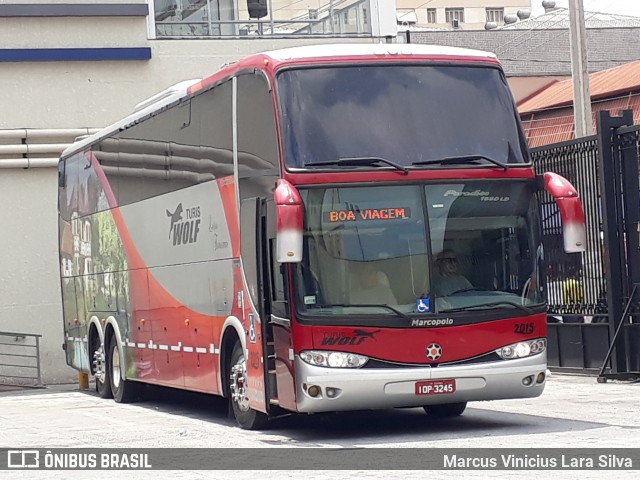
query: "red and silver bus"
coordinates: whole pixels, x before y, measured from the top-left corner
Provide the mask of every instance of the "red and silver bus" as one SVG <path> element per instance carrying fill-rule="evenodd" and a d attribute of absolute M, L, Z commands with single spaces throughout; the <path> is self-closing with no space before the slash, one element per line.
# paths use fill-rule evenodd
<path fill-rule="evenodd" d="M 546 315 L 539 193 L 546 189 L 558 203 L 568 252 L 585 249 L 584 213 L 575 189 L 562 176 L 534 173 L 511 93 L 497 58 L 491 53 L 423 45 L 355 44 L 299 47 L 252 55 L 201 80 L 186 82 L 140 106 L 134 114 L 73 145 L 62 154 L 59 171 L 59 239 L 67 364 L 94 376 L 99 394 L 123 402 L 135 399 L 141 384 L 155 384 L 228 397 L 237 422 L 244 428 L 259 428 L 269 418 L 293 412 L 308 413 L 421 406 L 433 416 L 460 416 L 469 401 L 535 397 L 544 391 L 546 367 Z"/>

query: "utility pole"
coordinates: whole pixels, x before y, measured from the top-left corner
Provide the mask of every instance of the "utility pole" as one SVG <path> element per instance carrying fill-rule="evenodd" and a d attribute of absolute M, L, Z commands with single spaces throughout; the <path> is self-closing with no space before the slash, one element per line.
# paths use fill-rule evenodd
<path fill-rule="evenodd" d="M 583 0 L 569 0 L 570 26 L 569 30 L 573 87 L 575 138 L 593 135 L 593 129 L 586 44 L 586 30 L 584 16 Z M 600 282 L 603 277 L 601 265 L 602 260 L 599 235 L 592 229 L 587 228 L 587 249 L 591 254 L 582 256 L 583 272 L 587 281 L 585 287 L 585 299 L 589 302 L 596 303 L 599 293 L 599 288 L 593 280 Z M 597 226 L 597 218 L 598 204 L 593 204 L 588 192 L 596 190 L 594 166 L 581 165 L 576 171 L 576 180 L 580 188 L 585 190 L 582 196 L 584 211 L 596 218 L 587 219 L 588 223 L 595 222 Z"/>
<path fill-rule="evenodd" d="M 586 30 L 584 16 L 583 0 L 569 0 L 570 26 L 570 45 L 573 86 L 574 110 L 575 134 L 576 138 L 593 135 L 593 129 L 589 82 L 586 43 Z"/>

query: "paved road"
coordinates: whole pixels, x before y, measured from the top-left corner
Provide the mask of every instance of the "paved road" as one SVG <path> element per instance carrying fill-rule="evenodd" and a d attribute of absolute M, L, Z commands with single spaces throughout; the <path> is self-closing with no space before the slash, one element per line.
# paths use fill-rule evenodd
<path fill-rule="evenodd" d="M 489 447 L 503 448 L 640 447 L 640 383 L 609 382 L 599 385 L 593 377 L 551 375 L 544 395 L 534 399 L 472 403 L 461 418 L 443 421 L 433 421 L 420 409 L 401 409 L 379 412 L 360 412 L 333 415 L 295 416 L 275 421 L 267 431 L 255 432 L 242 431 L 227 416 L 226 403 L 218 398 L 163 389 L 151 390 L 159 399 L 124 405 L 101 399 L 92 392 L 79 391 L 73 385 L 50 387 L 44 390 L 0 392 L 0 432 L 3 445 L 13 448 L 69 448 L 170 447 L 187 448 L 220 447 L 346 447 L 353 448 L 392 447 L 468 448 Z M 572 472 L 461 471 L 449 472 L 311 472 L 262 472 L 271 478 L 428 478 L 538 478 L 542 475 L 557 478 L 638 478 L 639 472 L 602 471 Z M 0 472 L 0 478 L 109 478 L 117 477 L 148 479 L 170 478 L 231 478 L 228 472 L 32 472 Z M 239 471 L 233 478 L 257 478 L 255 472 Z"/>

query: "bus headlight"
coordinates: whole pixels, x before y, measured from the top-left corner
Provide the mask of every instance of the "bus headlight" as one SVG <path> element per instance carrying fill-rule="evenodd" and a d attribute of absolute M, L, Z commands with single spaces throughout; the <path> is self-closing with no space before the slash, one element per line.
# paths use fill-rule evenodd
<path fill-rule="evenodd" d="M 502 358 L 507 359 L 522 358 L 541 353 L 546 350 L 546 339 L 540 338 L 516 343 L 505 346 L 494 351 Z"/>
<path fill-rule="evenodd" d="M 316 351 L 310 350 L 300 352 L 300 358 L 307 363 L 316 366 L 335 368 L 359 368 L 366 364 L 368 360 L 368 357 L 356 354 L 343 352 L 331 351 Z"/>

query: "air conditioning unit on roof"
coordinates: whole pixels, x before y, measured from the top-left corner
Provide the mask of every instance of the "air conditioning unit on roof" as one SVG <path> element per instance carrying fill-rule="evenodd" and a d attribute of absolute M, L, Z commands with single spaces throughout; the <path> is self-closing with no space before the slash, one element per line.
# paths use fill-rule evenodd
<path fill-rule="evenodd" d="M 458 19 L 452 19 L 451 22 L 452 27 L 455 29 L 455 28 L 459 28 L 459 23 L 460 23 Z"/>

